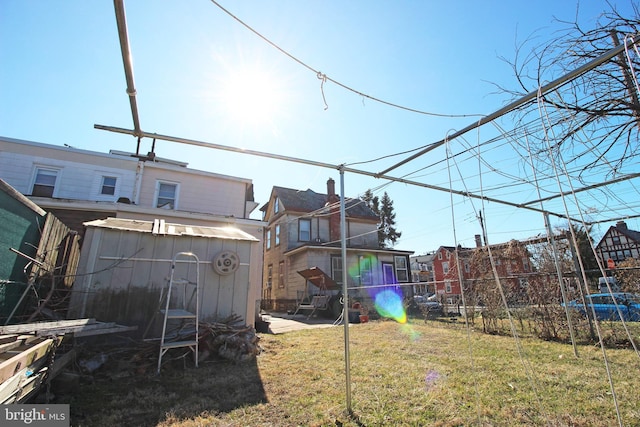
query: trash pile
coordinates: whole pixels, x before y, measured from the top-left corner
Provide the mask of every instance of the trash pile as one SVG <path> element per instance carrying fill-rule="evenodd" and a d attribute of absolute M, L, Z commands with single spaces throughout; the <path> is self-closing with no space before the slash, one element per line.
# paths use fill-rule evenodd
<path fill-rule="evenodd" d="M 242 327 L 237 327 L 231 326 L 233 319 L 228 319 L 229 323 L 200 323 L 199 360 L 203 361 L 214 355 L 236 362 L 243 362 L 254 359 L 261 351 L 259 344 L 259 339 L 254 328 L 250 326 Z"/>
<path fill-rule="evenodd" d="M 104 374 L 111 377 L 120 377 L 149 374 L 156 369 L 158 361 L 158 341 L 133 341 L 110 348 L 87 348 L 76 363 L 83 375 Z M 253 326 L 239 325 L 242 320 L 239 316 L 233 315 L 221 321 L 212 323 L 200 322 L 199 327 L 199 361 L 213 360 L 217 358 L 238 363 L 253 360 L 261 351 L 259 339 Z M 165 358 L 170 365 L 172 361 L 180 361 L 180 367 L 185 366 L 187 358 L 192 354 L 189 349 L 177 348 L 169 351 L 163 360 L 163 366 Z M 177 340 L 182 340 L 186 338 L 179 333 L 172 339 Z M 183 332 L 191 328 L 185 327 Z"/>

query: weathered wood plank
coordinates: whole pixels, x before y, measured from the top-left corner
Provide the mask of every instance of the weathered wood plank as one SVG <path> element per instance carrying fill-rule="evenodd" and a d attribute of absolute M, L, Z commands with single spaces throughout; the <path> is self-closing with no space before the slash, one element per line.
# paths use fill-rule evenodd
<path fill-rule="evenodd" d="M 0 326 L 0 334 L 13 334 L 27 332 L 34 333 L 38 331 L 44 331 L 74 326 L 79 326 L 92 324 L 96 322 L 95 319 L 87 318 L 89 319 L 80 319 L 44 322 L 39 322 L 23 324 Z"/>
<path fill-rule="evenodd" d="M 116 333 L 120 333 L 137 330 L 139 328 L 136 326 L 128 326 L 116 325 L 109 328 L 105 328 L 90 330 L 82 330 L 74 333 L 74 337 L 92 336 L 106 334 Z"/>
<path fill-rule="evenodd" d="M 0 363 L 0 383 L 2 383 L 13 376 L 26 366 L 31 366 L 47 356 L 52 349 L 54 343 L 54 339 L 43 339 L 42 342 L 31 345 L 25 346 L 22 351 L 18 352 L 12 357 Z M 21 349 L 22 345 L 11 351 L 13 352 Z"/>

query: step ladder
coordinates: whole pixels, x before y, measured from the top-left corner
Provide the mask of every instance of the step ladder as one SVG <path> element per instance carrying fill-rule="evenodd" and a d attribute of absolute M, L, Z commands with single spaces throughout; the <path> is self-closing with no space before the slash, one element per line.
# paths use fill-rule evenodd
<path fill-rule="evenodd" d="M 199 259 L 193 252 L 179 252 L 174 255 L 171 266 L 171 273 L 166 298 L 165 308 L 159 311 L 163 316 L 163 323 L 158 362 L 158 367 L 157 372 L 160 373 L 162 357 L 169 349 L 176 348 L 187 347 L 191 349 L 194 354 L 195 366 L 198 367 L 198 344 L 199 312 L 199 289 L 200 285 L 199 268 Z M 193 339 L 167 342 L 167 324 L 171 320 L 184 322 L 193 319 L 195 326 L 194 335 Z M 184 278 L 180 279 L 175 277 L 176 271 L 176 264 L 182 257 L 182 262 L 195 263 L 195 282 L 189 280 Z M 176 301 L 180 302 L 181 307 L 172 306 L 171 298 L 174 291 L 178 292 L 180 287 L 182 290 L 182 295 L 177 295 Z M 194 284 L 195 290 L 188 302 L 187 300 L 187 287 Z M 189 305 L 195 295 L 195 313 L 188 311 Z"/>

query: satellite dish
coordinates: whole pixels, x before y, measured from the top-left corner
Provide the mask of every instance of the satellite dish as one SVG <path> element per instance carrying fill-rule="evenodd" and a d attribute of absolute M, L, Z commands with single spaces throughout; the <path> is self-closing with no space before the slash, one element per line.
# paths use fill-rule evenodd
<path fill-rule="evenodd" d="M 212 261 L 212 264 L 214 271 L 220 275 L 228 275 L 233 273 L 238 270 L 240 262 L 238 256 L 235 252 L 231 251 L 222 251 L 215 256 Z"/>

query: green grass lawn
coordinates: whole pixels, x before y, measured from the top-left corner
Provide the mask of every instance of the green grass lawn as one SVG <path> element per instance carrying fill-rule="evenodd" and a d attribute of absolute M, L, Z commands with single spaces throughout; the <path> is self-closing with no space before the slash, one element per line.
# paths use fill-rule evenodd
<path fill-rule="evenodd" d="M 350 327 L 352 414 L 346 414 L 346 395 L 343 327 L 304 330 L 280 335 L 261 335 L 262 354 L 253 362 L 239 364 L 217 361 L 204 361 L 199 368 L 178 366 L 165 368 L 161 375 L 96 375 L 94 382 L 82 384 L 66 402 L 71 404 L 72 424 L 91 426 L 143 425 L 180 426 L 474 426 L 614 426 L 618 425 L 615 403 L 607 375 L 602 351 L 598 345 L 579 345 L 576 359 L 571 345 L 528 338 L 492 335 L 469 330 L 462 324 L 414 320 L 404 325 L 391 321 L 380 320 Z M 606 349 L 622 425 L 640 426 L 640 359 L 633 349 Z"/>

